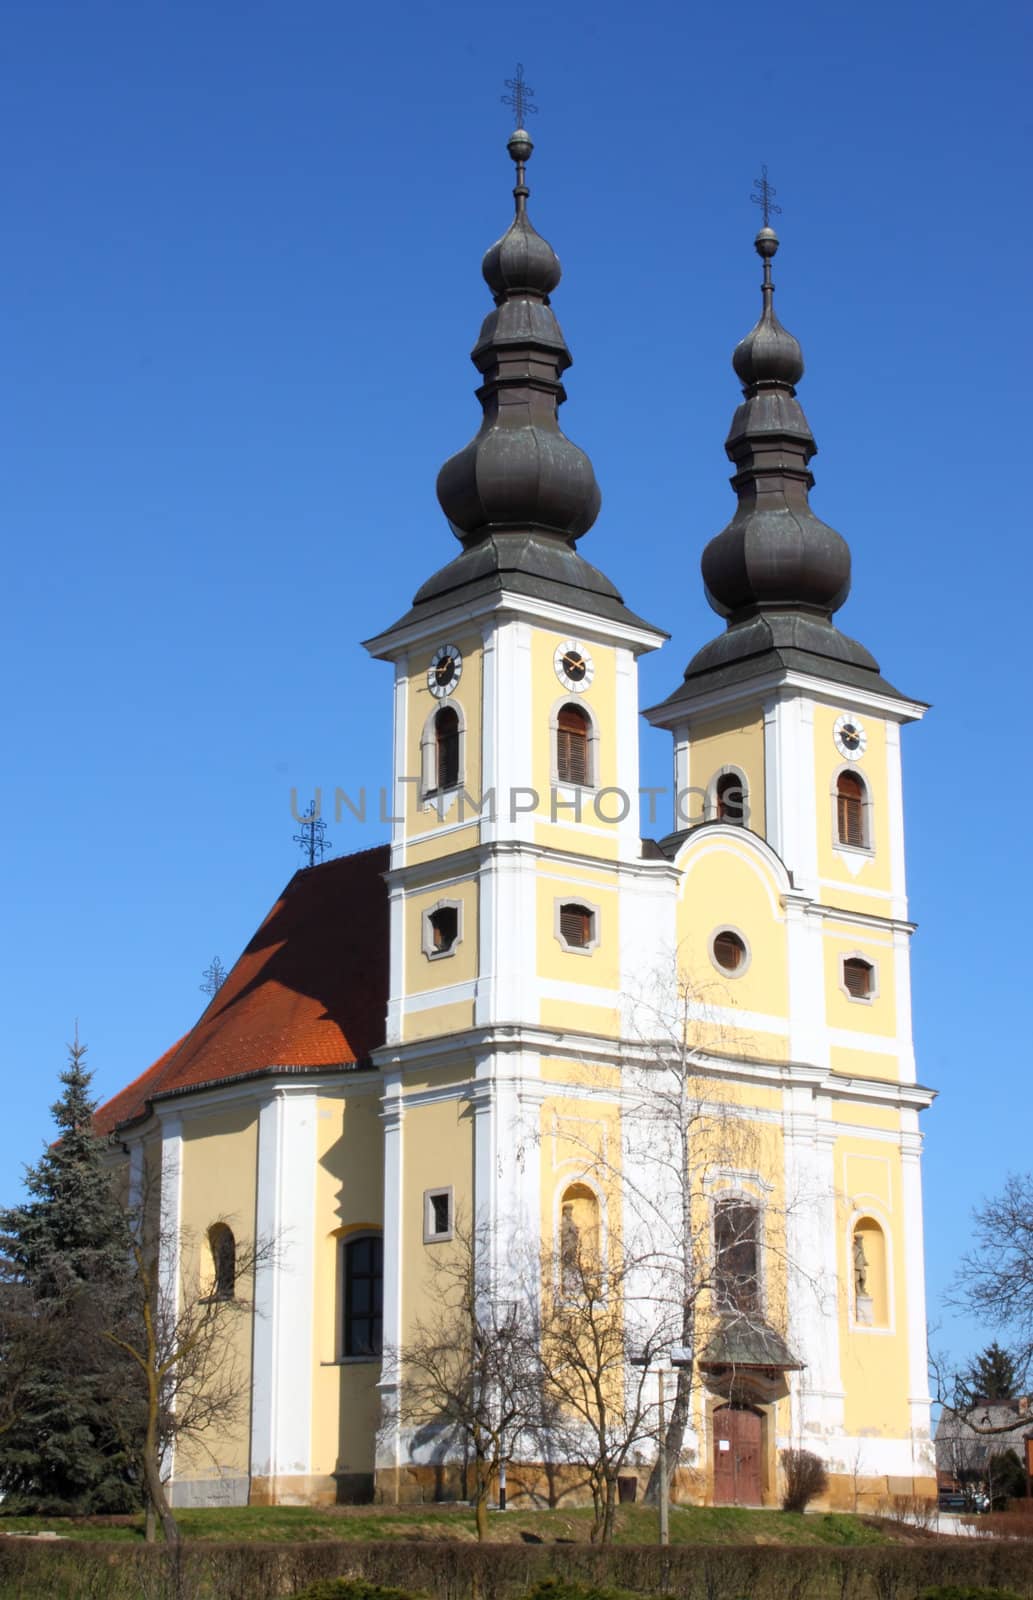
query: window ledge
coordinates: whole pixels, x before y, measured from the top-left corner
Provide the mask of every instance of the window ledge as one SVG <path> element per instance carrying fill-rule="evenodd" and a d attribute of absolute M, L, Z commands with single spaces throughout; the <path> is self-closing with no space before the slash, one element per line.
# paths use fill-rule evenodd
<path fill-rule="evenodd" d="M 873 846 L 863 845 L 851 845 L 837 839 L 833 842 L 835 850 L 846 854 L 868 858 L 874 858 L 876 852 Z"/>
<path fill-rule="evenodd" d="M 321 1361 L 320 1366 L 324 1368 L 328 1367 L 362 1365 L 374 1365 L 382 1362 L 382 1356 L 347 1356 L 325 1361 Z"/>

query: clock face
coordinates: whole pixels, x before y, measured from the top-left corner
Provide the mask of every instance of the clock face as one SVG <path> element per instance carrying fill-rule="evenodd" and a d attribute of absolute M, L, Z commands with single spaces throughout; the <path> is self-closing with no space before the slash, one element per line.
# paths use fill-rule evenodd
<path fill-rule="evenodd" d="M 594 676 L 594 665 L 585 647 L 575 640 L 566 640 L 557 647 L 554 656 L 554 669 L 560 681 L 566 688 L 575 692 L 582 692 L 589 687 Z"/>
<path fill-rule="evenodd" d="M 439 647 L 435 653 L 427 672 L 427 680 L 430 691 L 435 697 L 441 699 L 452 693 L 458 684 L 462 673 L 462 657 L 458 648 L 450 643 Z"/>
<path fill-rule="evenodd" d="M 842 755 L 851 760 L 859 759 L 864 754 L 867 743 L 867 735 L 861 722 L 855 717 L 849 714 L 843 714 L 837 720 L 834 727 L 834 737 L 836 746 Z"/>

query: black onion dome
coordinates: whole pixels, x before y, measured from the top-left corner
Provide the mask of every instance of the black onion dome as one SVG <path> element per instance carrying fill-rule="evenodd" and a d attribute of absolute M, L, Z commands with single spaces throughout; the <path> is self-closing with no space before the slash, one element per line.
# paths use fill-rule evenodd
<path fill-rule="evenodd" d="M 850 585 L 850 552 L 844 538 L 814 515 L 807 497 L 814 480 L 808 466 L 817 448 L 794 389 L 804 370 L 803 354 L 796 338 L 782 327 L 774 313 L 770 262 L 779 247 L 775 232 L 767 226 L 756 236 L 755 247 L 764 260 L 763 307 L 760 321 L 735 350 L 732 363 L 743 385 L 744 399 L 735 413 L 725 448 L 737 470 L 731 481 L 740 502 L 731 523 L 704 549 L 702 568 L 709 603 L 732 624 L 760 611 L 793 609 L 829 618 L 846 600 Z"/>
<path fill-rule="evenodd" d="M 510 228 L 485 254 L 482 270 L 496 303 L 483 325 L 471 358 L 485 380 L 478 392 L 484 415 L 478 434 L 440 469 L 437 487 L 439 501 L 456 535 L 467 547 L 497 534 L 544 534 L 572 543 L 593 524 L 602 501 L 589 458 L 561 432 L 557 409 L 567 396 L 560 378 L 572 360 L 548 297 L 561 279 L 561 265 L 551 246 L 534 230 L 526 211 L 527 190 L 524 168 L 534 146 L 525 131 L 517 130 L 507 143 L 517 168 L 516 213 Z"/>
<path fill-rule="evenodd" d="M 745 387 L 766 383 L 797 384 L 804 374 L 804 363 L 802 349 L 797 339 L 782 326 L 773 310 L 773 288 L 766 274 L 763 295 L 763 307 L 761 317 L 751 331 L 736 347 L 732 359 L 734 369 Z M 755 246 L 766 262 L 775 256 L 779 242 L 773 229 L 766 226 L 756 235 Z"/>
<path fill-rule="evenodd" d="M 514 220 L 505 234 L 490 247 L 483 258 L 482 273 L 498 304 L 508 294 L 521 292 L 546 297 L 558 286 L 562 275 L 561 263 L 552 247 L 534 228 L 526 212 L 527 189 L 521 180 L 515 191 L 517 210 Z M 517 130 L 510 138 L 507 147 L 514 161 L 521 166 L 529 159 L 533 148 L 532 142 L 524 130 Z"/>

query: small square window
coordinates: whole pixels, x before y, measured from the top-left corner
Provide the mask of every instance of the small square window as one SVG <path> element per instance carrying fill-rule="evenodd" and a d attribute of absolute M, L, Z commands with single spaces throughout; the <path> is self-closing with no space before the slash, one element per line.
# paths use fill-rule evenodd
<path fill-rule="evenodd" d="M 428 1190 L 424 1192 L 424 1243 L 428 1243 L 451 1239 L 453 1234 L 453 1194 L 452 1187 L 440 1189 Z"/>

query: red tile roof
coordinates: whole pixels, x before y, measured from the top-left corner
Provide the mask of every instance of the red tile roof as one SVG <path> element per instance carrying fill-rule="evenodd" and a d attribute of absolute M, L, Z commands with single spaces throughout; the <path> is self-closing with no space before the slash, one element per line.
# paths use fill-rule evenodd
<path fill-rule="evenodd" d="M 291 880 L 193 1029 L 132 1083 L 97 1110 L 95 1125 L 104 1134 L 145 1114 L 154 1098 L 229 1081 L 277 1067 L 323 1069 L 355 1065 L 383 1042 L 388 986 L 388 900 L 383 875 L 388 865 L 388 847 L 382 846 L 300 871 Z"/>

